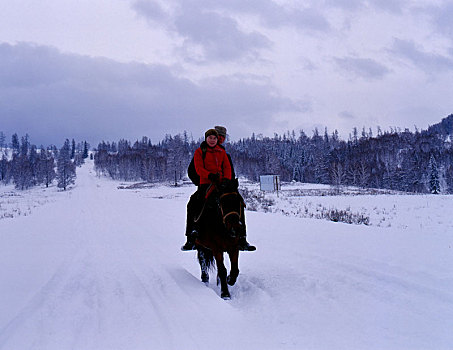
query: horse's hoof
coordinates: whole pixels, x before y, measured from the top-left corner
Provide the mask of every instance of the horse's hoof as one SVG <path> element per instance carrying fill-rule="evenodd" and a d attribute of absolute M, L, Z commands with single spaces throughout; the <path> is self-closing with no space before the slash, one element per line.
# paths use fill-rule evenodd
<path fill-rule="evenodd" d="M 237 279 L 235 278 L 231 278 L 231 276 L 229 276 L 228 275 L 227 280 L 228 285 L 233 286 L 236 282 Z"/>
<path fill-rule="evenodd" d="M 221 294 L 221 298 L 224 300 L 230 300 L 231 298 L 231 296 L 229 292 L 222 292 Z"/>

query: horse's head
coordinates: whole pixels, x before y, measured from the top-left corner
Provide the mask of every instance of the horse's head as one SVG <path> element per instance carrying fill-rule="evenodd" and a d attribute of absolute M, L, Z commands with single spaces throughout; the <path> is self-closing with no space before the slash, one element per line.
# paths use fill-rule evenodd
<path fill-rule="evenodd" d="M 230 235 L 234 237 L 238 236 L 239 232 L 244 229 L 241 220 L 242 211 L 244 204 L 242 197 L 239 194 L 237 188 L 237 179 L 232 181 L 225 181 L 219 188 L 219 204 L 221 212 L 223 222 L 227 231 Z"/>

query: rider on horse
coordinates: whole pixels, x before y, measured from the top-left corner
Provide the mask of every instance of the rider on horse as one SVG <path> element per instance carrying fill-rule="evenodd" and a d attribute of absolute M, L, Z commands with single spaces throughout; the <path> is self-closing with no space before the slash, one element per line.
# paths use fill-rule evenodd
<path fill-rule="evenodd" d="M 256 247 L 248 243 L 246 239 L 246 228 L 245 217 L 244 206 L 242 206 L 241 218 L 241 222 L 243 229 L 240 233 L 239 244 L 239 249 L 243 251 L 255 251 Z M 225 149 L 223 145 L 227 135 L 227 129 L 222 126 L 215 126 L 215 130 L 217 131 L 219 136 L 218 139 L 218 144 L 221 148 Z M 227 152 L 227 156 L 230 162 L 232 175 L 232 179 L 235 180 L 235 173 L 233 164 L 230 156 Z M 241 196 L 242 202 L 243 200 Z"/>
<path fill-rule="evenodd" d="M 217 184 L 225 179 L 232 180 L 232 167 L 230 161 L 231 158 L 227 154 L 223 146 L 220 146 L 220 140 L 224 141 L 226 134 L 226 129 L 222 127 L 216 127 L 216 129 L 209 129 L 205 134 L 205 140 L 195 152 L 194 157 L 194 162 L 195 170 L 199 177 L 198 190 L 191 197 L 187 206 L 187 218 L 186 231 L 187 241 L 180 249 L 184 251 L 195 249 L 195 240 L 198 234 L 198 225 L 193 221 L 200 213 L 202 207 L 205 200 L 206 192 L 211 184 Z M 249 245 L 245 238 L 245 222 L 244 229 L 241 233 L 240 242 L 241 250 L 255 250 L 256 248 Z M 222 135 L 219 136 L 218 130 Z"/>

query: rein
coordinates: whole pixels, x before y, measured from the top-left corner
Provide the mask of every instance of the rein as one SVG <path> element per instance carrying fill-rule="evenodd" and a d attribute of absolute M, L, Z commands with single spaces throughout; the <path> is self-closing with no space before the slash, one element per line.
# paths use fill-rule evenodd
<path fill-rule="evenodd" d="M 199 221 L 204 211 L 206 206 L 207 200 L 208 197 L 215 188 L 216 187 L 212 185 L 214 184 L 210 184 L 206 191 L 206 193 L 204 203 L 199 215 L 198 216 L 194 221 L 196 224 Z"/>
<path fill-rule="evenodd" d="M 219 209 L 220 207 L 223 223 L 224 225 L 227 217 L 231 215 L 237 215 L 241 221 L 242 217 L 242 209 L 243 205 L 245 208 L 245 204 L 242 199 L 239 204 L 239 211 L 232 211 L 226 214 L 224 212 L 222 205 L 220 204 L 220 200 L 225 197 L 233 195 L 236 196 L 240 195 L 236 192 L 230 192 L 222 194 L 219 198 Z M 217 188 L 212 184 L 210 184 L 206 191 L 205 200 L 202 208 L 199 215 L 198 216 L 194 221 L 196 223 L 199 221 L 205 209 L 207 201 L 207 197 Z"/>
<path fill-rule="evenodd" d="M 225 225 L 226 218 L 231 215 L 237 215 L 239 218 L 240 221 L 242 217 L 241 212 L 242 214 L 242 208 L 243 202 L 241 199 L 240 203 L 239 212 L 233 211 L 230 212 L 226 214 L 224 214 L 223 208 L 221 204 L 219 205 L 222 215 L 223 222 Z M 234 195 L 234 196 L 238 196 L 238 193 L 236 192 L 228 192 L 230 193 L 225 193 L 220 196 L 219 199 L 220 200 L 224 197 Z"/>

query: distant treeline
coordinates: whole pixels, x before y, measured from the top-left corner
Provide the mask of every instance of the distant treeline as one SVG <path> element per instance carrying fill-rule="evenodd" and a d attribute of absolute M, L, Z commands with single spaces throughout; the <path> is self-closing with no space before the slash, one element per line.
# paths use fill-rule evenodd
<path fill-rule="evenodd" d="M 340 139 L 336 131 L 329 135 L 327 128 L 322 135 L 316 128 L 310 137 L 303 130 L 297 136 L 294 131 L 281 135 L 275 134 L 272 138 L 255 135 L 226 145 L 226 150 L 231 155 L 237 175 L 255 181 L 259 180 L 259 175 L 270 174 L 280 175 L 282 181 L 294 181 L 335 185 L 335 186 L 350 185 L 369 188 L 379 188 L 422 193 L 453 193 L 453 151 L 451 138 L 453 134 L 453 114 L 425 130 L 412 132 L 408 130 L 393 129 L 382 132 L 379 127 L 375 137 L 370 129 L 359 132 L 355 127 L 347 141 Z M 122 139 L 118 143 L 100 142 L 95 157 L 95 167 L 98 174 L 105 174 L 114 179 L 130 181 L 177 181 L 186 176 L 187 167 L 201 140 L 195 141 L 184 134 L 173 136 L 167 135 L 164 140 L 155 145 L 146 137 L 134 143 Z"/>
<path fill-rule="evenodd" d="M 45 148 L 41 145 L 39 149 L 34 145 L 30 143 L 28 134 L 20 138 L 20 142 L 18 135 L 14 134 L 11 139 L 11 143 L 7 145 L 5 134 L 0 131 L 0 183 L 7 184 L 13 183 L 17 189 L 24 190 L 34 186 L 41 185 L 49 186 L 56 180 L 58 187 L 65 190 L 69 185 L 74 184 L 76 176 L 76 166 L 81 165 L 88 156 L 89 145 L 85 142 L 77 144 L 72 139 L 72 146 L 68 138 L 60 149 L 52 145 Z"/>

